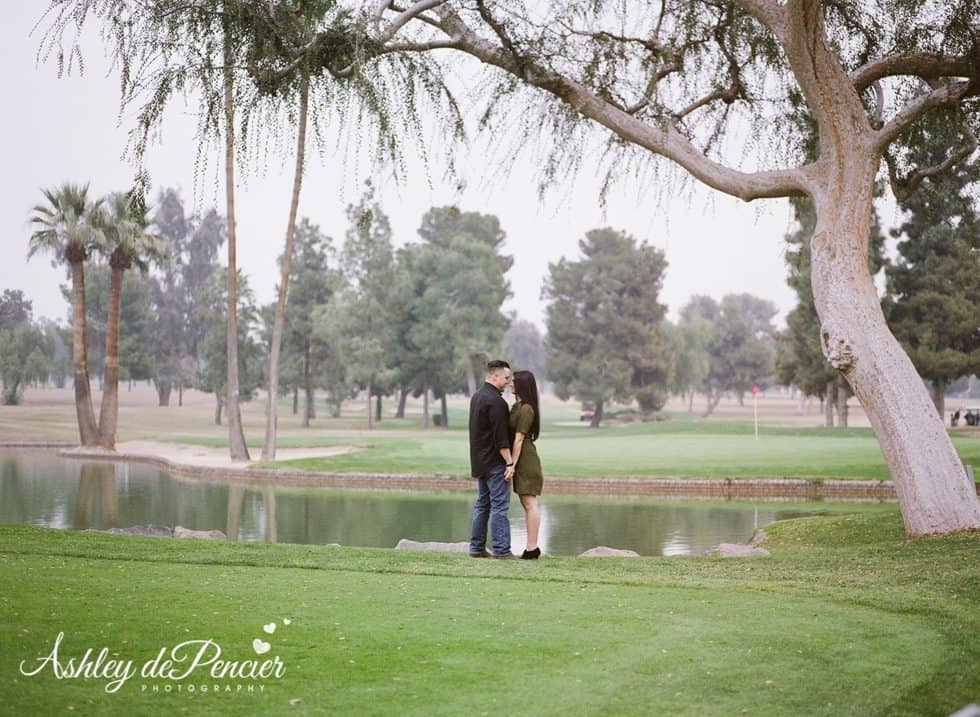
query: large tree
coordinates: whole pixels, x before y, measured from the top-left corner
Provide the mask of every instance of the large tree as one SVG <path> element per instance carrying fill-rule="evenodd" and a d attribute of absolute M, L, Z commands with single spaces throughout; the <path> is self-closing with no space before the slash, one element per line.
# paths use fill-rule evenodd
<path fill-rule="evenodd" d="M 327 306 L 344 281 L 342 274 L 331 261 L 331 238 L 323 234 L 318 226 L 303 218 L 296 227 L 294 242 L 288 304 L 286 308 L 283 338 L 283 359 L 280 364 L 281 379 L 298 390 L 302 389 L 305 398 L 302 421 L 303 427 L 308 427 L 311 419 L 315 417 L 314 390 L 319 381 L 321 364 L 336 349 L 331 343 L 320 340 L 314 329 L 318 307 Z"/>
<path fill-rule="evenodd" d="M 513 258 L 502 253 L 505 236 L 497 216 L 475 212 L 464 212 L 454 206 L 432 208 L 424 215 L 418 233 L 428 246 L 443 250 L 429 253 L 441 260 L 440 272 L 432 274 L 451 286 L 444 287 L 448 301 L 445 310 L 453 315 L 449 319 L 456 330 L 453 340 L 465 374 L 467 391 L 471 395 L 477 388 L 477 378 L 491 353 L 499 349 L 508 320 L 501 311 L 500 306 L 510 295 L 509 283 L 504 276 L 513 264 Z M 445 265 L 457 258 L 456 266 Z"/>
<path fill-rule="evenodd" d="M 205 330 L 200 349 L 201 361 L 196 374 L 196 384 L 200 390 L 215 394 L 215 424 L 221 424 L 221 416 L 227 405 L 227 378 L 229 374 L 227 363 L 230 359 L 226 349 L 227 307 L 228 282 L 224 275 L 226 268 L 214 274 L 203 286 L 195 300 L 198 321 Z M 246 401 L 251 400 L 264 379 L 263 351 L 255 333 L 258 327 L 258 315 L 253 295 L 244 277 L 240 276 L 237 283 L 239 287 L 236 311 L 240 318 L 236 326 L 238 334 L 236 340 L 243 350 L 237 357 L 239 364 L 237 371 L 240 378 L 240 397 Z"/>
<path fill-rule="evenodd" d="M 797 305 L 787 316 L 787 331 L 781 336 L 786 350 L 778 364 L 782 378 L 795 386 L 807 396 L 817 396 L 824 402 L 826 426 L 833 426 L 835 409 L 841 426 L 847 426 L 847 400 L 852 393 L 843 376 L 825 360 L 820 339 L 820 321 L 815 306 L 811 283 L 811 259 L 810 244 L 816 224 L 816 218 L 812 204 L 806 197 L 794 197 L 791 202 L 798 226 L 785 238 L 788 245 L 785 257 L 789 271 L 787 282 L 797 295 Z M 883 266 L 884 235 L 880 227 L 877 212 L 872 208 L 873 214 L 868 245 L 868 271 L 873 277 Z"/>
<path fill-rule="evenodd" d="M 803 0 L 705 0 L 652 3 L 582 0 L 529 4 L 431 0 L 403 8 L 387 2 L 370 4 L 381 21 L 373 36 L 383 42 L 392 29 L 401 31 L 395 41 L 368 53 L 446 48 L 474 57 L 493 71 L 486 82 L 491 112 L 509 107 L 518 110 L 522 127 L 557 132 L 545 179 L 577 167 L 596 127 L 606 132 L 610 174 L 633 173 L 644 158 L 664 157 L 710 187 L 747 201 L 770 197 L 809 196 L 816 211 L 811 278 L 823 352 L 832 366 L 842 372 L 868 414 L 894 482 L 910 536 L 980 528 L 980 500 L 908 356 L 888 329 L 866 261 L 875 181 L 884 159 L 895 196 L 904 200 L 927 176 L 939 174 L 974 153 L 980 114 L 980 64 L 975 60 L 980 46 L 975 0 L 926 5 L 912 0 L 879 0 L 862 4 Z M 924 167 L 908 152 L 910 129 L 933 113 L 954 115 L 957 132 L 941 161 Z M 814 121 L 817 155 L 807 158 L 799 131 L 790 117 L 802 103 Z M 746 127 L 751 127 L 752 156 L 775 160 L 734 163 L 724 150 L 727 138 L 741 157 Z"/>
<path fill-rule="evenodd" d="M 32 302 L 24 298 L 20 290 L 4 290 L 0 300 L 0 378 L 3 386 L 2 395 L 2 405 L 15 405 L 19 403 L 24 389 L 28 384 L 46 380 L 54 349 L 52 338 L 42 328 L 34 323 L 32 315 Z"/>
<path fill-rule="evenodd" d="M 671 356 L 663 324 L 666 308 L 658 299 L 667 262 L 662 251 L 637 241 L 625 232 L 606 228 L 589 231 L 579 243 L 582 258 L 574 262 L 564 258 L 550 265 L 542 296 L 550 302 L 547 308 L 547 372 L 554 385 L 556 395 L 564 400 L 573 396 L 595 406 L 591 426 L 599 427 L 605 407 L 611 400 L 627 401 L 637 397 L 644 409 L 653 410 L 663 406 L 671 364 Z"/>
<path fill-rule="evenodd" d="M 364 387 L 366 398 L 366 427 L 372 430 L 374 417 L 371 404 L 378 387 L 379 377 L 389 369 L 388 355 L 393 327 L 391 320 L 394 310 L 396 265 L 390 222 L 375 197 L 373 187 L 369 185 L 358 203 L 347 206 L 347 214 L 350 226 L 347 232 L 342 255 L 343 271 L 350 285 L 341 304 L 343 317 L 344 339 L 342 353 L 348 366 L 348 376 Z"/>
<path fill-rule="evenodd" d="M 82 446 L 93 446 L 98 444 L 98 428 L 92 402 L 89 378 L 84 265 L 93 250 L 99 248 L 105 239 L 92 219 L 99 211 L 100 201 L 89 198 L 87 185 L 65 184 L 58 188 L 42 190 L 47 203 L 34 206 L 31 218 L 33 231 L 29 241 L 28 258 L 42 252 L 54 254 L 56 262 L 65 261 L 70 266 L 73 339 L 74 391 L 77 419 Z"/>
<path fill-rule="evenodd" d="M 977 212 L 975 195 L 971 190 L 980 180 L 980 160 L 958 165 L 946 173 L 927 179 L 919 189 L 900 206 L 907 212 L 904 222 L 891 233 L 899 239 L 897 260 L 886 267 L 887 287 L 885 310 L 893 330 L 908 352 L 920 375 L 931 382 L 933 402 L 940 416 L 944 415 L 946 387 L 952 379 L 980 373 L 980 219 Z M 920 130 L 914 154 L 921 162 L 933 164 L 942 160 L 945 148 L 950 142 L 948 122 L 938 122 Z"/>

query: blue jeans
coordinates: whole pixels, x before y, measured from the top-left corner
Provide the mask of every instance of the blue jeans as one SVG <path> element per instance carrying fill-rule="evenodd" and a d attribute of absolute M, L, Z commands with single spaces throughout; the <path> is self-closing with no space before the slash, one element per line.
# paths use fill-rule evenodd
<path fill-rule="evenodd" d="M 492 529 L 492 554 L 497 555 L 505 555 L 511 552 L 511 540 L 508 514 L 511 484 L 504 479 L 505 467 L 501 465 L 478 478 L 478 495 L 473 511 L 471 538 L 469 549 L 471 554 L 482 553 L 486 547 L 488 519 Z"/>

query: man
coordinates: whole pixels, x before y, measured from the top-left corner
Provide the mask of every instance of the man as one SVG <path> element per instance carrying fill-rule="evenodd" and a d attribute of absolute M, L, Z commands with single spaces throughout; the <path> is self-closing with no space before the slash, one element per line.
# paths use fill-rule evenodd
<path fill-rule="evenodd" d="M 487 557 L 513 559 L 519 557 L 511 553 L 509 514 L 510 484 L 514 474 L 514 463 L 511 455 L 508 428 L 509 409 L 501 394 L 511 380 L 511 370 L 507 361 L 493 360 L 488 363 L 485 383 L 471 398 L 469 424 L 471 474 L 478 482 L 478 496 L 474 506 L 469 550 L 471 557 Z M 492 555 L 486 549 L 488 519 L 492 528 Z"/>

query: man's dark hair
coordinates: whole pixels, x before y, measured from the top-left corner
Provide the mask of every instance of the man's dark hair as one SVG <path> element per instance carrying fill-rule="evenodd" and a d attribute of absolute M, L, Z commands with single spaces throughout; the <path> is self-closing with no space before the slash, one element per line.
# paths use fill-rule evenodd
<path fill-rule="evenodd" d="M 487 372 L 490 373 L 500 369 L 505 368 L 509 369 L 510 365 L 507 361 L 499 360 L 491 360 L 487 365 Z"/>

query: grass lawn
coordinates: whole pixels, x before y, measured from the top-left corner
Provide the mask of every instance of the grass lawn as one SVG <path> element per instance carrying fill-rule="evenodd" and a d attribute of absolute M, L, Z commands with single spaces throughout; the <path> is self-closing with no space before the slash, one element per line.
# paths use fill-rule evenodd
<path fill-rule="evenodd" d="M 980 670 L 980 534 L 906 541 L 897 510 L 791 521 L 768 527 L 769 559 L 649 558 L 626 560 L 545 559 L 536 563 L 471 560 L 465 556 L 309 546 L 153 540 L 0 525 L 0 714 L 535 714 L 669 714 L 946 715 L 980 696 L 977 675 Z M 64 631 L 61 660 L 104 647 L 139 665 L 184 640 L 215 639 L 227 660 L 253 659 L 252 640 L 264 637 L 286 667 L 281 679 L 265 679 L 262 693 L 152 693 L 142 689 L 164 681 L 135 677 L 114 694 L 103 693 L 104 680 L 54 679 L 49 668 L 33 678 L 19 675 L 18 663 L 48 655 L 58 631 Z M 262 624 L 279 622 L 274 635 L 262 633 Z M 180 682 L 214 684 L 211 678 Z"/>
<path fill-rule="evenodd" d="M 565 426 L 549 427 L 537 442 L 546 475 L 576 477 L 662 476 L 748 478 L 769 477 L 885 479 L 890 478 L 877 442 L 870 429 L 764 428 L 756 442 L 751 424 L 737 421 L 709 422 L 682 420 L 632 424 L 595 430 Z M 315 458 L 276 462 L 275 466 L 287 466 L 315 471 L 438 474 L 466 475 L 468 471 L 467 435 L 461 431 L 435 431 L 428 434 L 408 436 L 380 435 L 337 439 L 336 443 L 351 443 L 365 447 L 361 452 L 322 459 Z M 953 441 L 963 460 L 980 468 L 980 437 L 956 435 Z"/>

